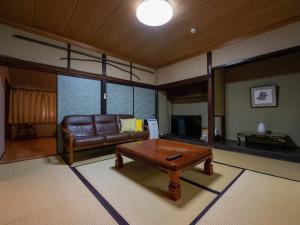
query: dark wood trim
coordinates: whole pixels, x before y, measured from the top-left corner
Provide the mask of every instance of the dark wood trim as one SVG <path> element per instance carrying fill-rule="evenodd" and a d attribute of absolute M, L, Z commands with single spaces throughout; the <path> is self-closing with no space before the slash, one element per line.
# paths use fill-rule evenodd
<path fill-rule="evenodd" d="M 58 76 L 59 76 L 57 73 L 56 78 L 56 94 L 57 92 L 56 97 L 56 154 L 60 154 L 59 149 L 59 131 L 60 133 L 58 120 L 59 119 L 58 116 L 58 93 L 59 95 L 58 90 Z"/>
<path fill-rule="evenodd" d="M 225 64 L 214 67 L 212 68 L 214 69 L 227 68 L 225 69 L 230 68 L 239 65 L 241 65 L 257 61 L 268 59 L 281 56 L 287 55 L 293 53 L 300 52 L 300 46 L 297 46 L 293 47 L 277 51 L 260 55 L 257 56 L 244 59 L 235 61 L 230 63 Z"/>
<path fill-rule="evenodd" d="M 158 106 L 159 102 L 158 95 L 158 90 L 155 90 L 155 118 L 157 119 L 157 123 L 159 123 L 159 113 Z"/>
<path fill-rule="evenodd" d="M 204 82 L 208 81 L 208 75 L 202 75 L 192 78 L 182 80 L 170 83 L 159 85 L 157 87 L 158 90 L 165 90 L 171 88 L 183 86 L 195 83 Z"/>
<path fill-rule="evenodd" d="M 73 50 L 70 48 L 70 44 L 68 44 L 67 48 L 57 45 L 49 43 L 31 38 L 20 35 L 14 35 L 14 37 L 20 39 L 31 42 L 46 46 L 59 49 L 61 50 L 65 50 L 69 53 L 74 53 L 92 58 L 100 60 L 105 60 L 108 62 L 127 67 L 129 67 L 129 65 L 124 63 L 119 62 L 114 60 L 110 60 L 106 58 L 98 57 L 97 56 L 82 52 L 81 51 Z M 144 69 L 144 68 L 132 66 L 135 69 L 154 74 L 154 72 L 149 70 Z M 70 56 L 68 53 L 68 58 L 70 58 Z"/>
<path fill-rule="evenodd" d="M 152 89 L 156 89 L 156 86 L 153 85 L 136 82 L 131 81 L 117 78 L 108 76 L 103 76 L 102 74 L 98 74 L 81 71 L 76 70 L 72 69 L 68 69 L 61 67 L 32 62 L 14 58 L 2 55 L 0 55 L 0 65 L 16 68 L 28 70 L 33 70 L 37 71 L 50 73 L 56 75 L 60 74 L 70 76 L 97 80 L 101 80 L 105 79 L 108 82 L 126 85 L 131 86 L 135 86 L 147 88 Z"/>
<path fill-rule="evenodd" d="M 71 46 L 69 43 L 67 46 L 67 59 L 68 57 L 67 64 L 67 69 L 71 69 L 71 59 L 70 61 L 71 53 Z"/>
<path fill-rule="evenodd" d="M 56 91 L 50 90 L 37 89 L 29 88 L 15 88 L 13 87 L 9 89 L 13 90 L 17 90 L 32 91 L 46 92 L 51 93 L 58 93 Z"/>
<path fill-rule="evenodd" d="M 214 80 L 212 66 L 212 54 L 213 53 L 209 52 L 207 54 L 207 65 L 208 83 L 208 146 L 211 147 L 213 146 L 214 140 Z"/>
<path fill-rule="evenodd" d="M 133 101 L 133 107 L 132 111 L 133 117 L 135 114 L 135 90 L 133 85 L 132 89 L 133 99 L 132 103 Z M 131 83 L 133 80 L 133 71 L 132 62 L 130 62 L 130 77 Z"/>
<path fill-rule="evenodd" d="M 103 79 L 101 83 L 101 114 L 106 114 L 107 112 L 107 86 L 106 79 Z M 106 68 L 107 70 L 106 65 L 107 67 L 106 62 L 106 55 L 104 54 L 102 54 L 102 58 L 103 58 L 101 65 L 102 63 L 102 76 L 106 77 Z"/>

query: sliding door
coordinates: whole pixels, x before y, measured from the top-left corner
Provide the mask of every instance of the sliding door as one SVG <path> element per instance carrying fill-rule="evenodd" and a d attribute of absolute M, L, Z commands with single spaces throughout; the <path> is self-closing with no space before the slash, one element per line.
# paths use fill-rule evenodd
<path fill-rule="evenodd" d="M 118 84 L 107 83 L 107 114 L 128 114 L 133 115 L 133 87 L 131 86 L 120 85 Z"/>
<path fill-rule="evenodd" d="M 155 118 L 155 90 L 151 89 L 142 88 L 138 87 L 134 87 L 134 113 L 135 117 L 145 119 Z"/>
<path fill-rule="evenodd" d="M 58 130 L 59 138 L 58 136 L 59 147 L 59 151 L 61 151 L 61 123 L 64 117 L 68 115 L 82 115 L 101 114 L 101 81 L 74 77 L 59 75 L 57 84 L 58 86 L 57 94 L 58 114 L 58 124 L 59 132 Z"/>

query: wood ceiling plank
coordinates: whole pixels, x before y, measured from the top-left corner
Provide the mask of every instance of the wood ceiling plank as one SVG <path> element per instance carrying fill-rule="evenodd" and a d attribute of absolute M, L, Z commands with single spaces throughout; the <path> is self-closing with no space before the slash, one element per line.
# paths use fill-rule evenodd
<path fill-rule="evenodd" d="M 155 38 L 155 42 L 158 41 L 158 38 L 165 39 L 165 34 L 168 34 L 172 29 L 176 28 L 178 22 L 183 20 L 200 7 L 209 2 L 208 0 L 189 0 L 183 1 L 177 0 L 173 0 L 172 3 L 174 14 L 172 20 L 168 24 L 161 26 L 157 27 L 153 27 L 147 26 L 139 22 L 124 34 L 120 34 L 119 39 L 111 40 L 110 45 L 106 48 L 114 49 L 118 49 L 119 52 L 126 52 L 127 49 L 132 49 L 141 43 L 145 43 L 145 40 L 150 40 L 152 43 Z"/>
<path fill-rule="evenodd" d="M 32 25 L 32 21 L 34 6 L 34 0 L 22 0 L 24 1 L 16 0 L 0 0 L 0 16 L 1 18 L 10 20 L 16 22 L 26 25 Z"/>
<path fill-rule="evenodd" d="M 125 58 L 137 63 L 158 67 L 199 54 L 230 42 L 248 38 L 300 19 L 300 8 L 299 0 L 262 0 L 258 1 L 248 0 L 169 0 L 174 8 L 174 18 L 168 23 L 160 27 L 148 27 L 140 23 L 136 18 L 135 11 L 141 0 L 91 0 L 87 1 L 81 0 L 10 0 L 0 0 L 0 19 L 14 23 L 22 24 L 30 27 L 34 30 L 39 30 L 59 36 L 63 39 L 77 43 L 81 42 L 83 46 L 93 46 L 105 52 L 109 52 L 113 55 Z M 198 32 L 194 35 L 190 35 L 189 29 L 196 26 Z"/>
<path fill-rule="evenodd" d="M 40 0 L 35 0 L 36 2 L 35 10 L 34 27 L 50 32 L 57 34 L 62 35 L 65 28 L 76 6 L 78 0 L 46 0 L 48 1 Z"/>
<path fill-rule="evenodd" d="M 112 41 L 116 39 L 121 35 L 124 33 L 128 32 L 131 28 L 133 26 L 138 23 L 138 20 L 136 19 L 135 12 L 137 6 L 140 1 L 141 0 L 124 0 L 120 5 L 110 16 L 105 22 L 97 31 L 90 39 L 88 42 L 89 44 L 99 46 L 101 42 L 101 46 L 105 49 L 107 49 L 108 48 L 104 46 L 109 46 Z"/>
<path fill-rule="evenodd" d="M 86 0 L 79 0 L 79 1 L 71 18 L 63 34 L 78 41 L 86 42 L 97 30 L 102 24 L 119 5 L 123 0 L 91 0 L 87 2 Z"/>
<path fill-rule="evenodd" d="M 272 4 L 264 5 L 260 11 L 252 10 L 248 9 L 255 8 L 254 4 L 232 14 L 232 16 L 215 21 L 211 26 L 218 27 L 218 29 L 211 29 L 210 32 L 204 33 L 201 38 L 195 37 L 188 42 L 181 42 L 181 44 L 177 44 L 176 52 L 176 56 L 180 59 L 199 54 L 195 46 L 203 46 L 202 51 L 204 52 L 213 49 L 220 45 L 233 40 L 236 37 L 250 37 L 265 32 L 269 31 L 281 25 L 285 25 L 300 19 L 300 6 L 297 1 L 278 1 Z M 159 63 L 161 59 L 168 57 L 170 58 L 174 53 L 173 49 L 169 50 L 166 55 L 164 50 L 159 56 L 162 58 L 150 62 L 155 64 Z M 169 64 L 168 62 L 164 64 L 160 64 L 159 67 Z M 170 46 L 166 46 L 166 48 L 170 48 Z M 234 18 L 240 18 L 237 20 Z"/>
<path fill-rule="evenodd" d="M 211 22 L 219 18 L 225 17 L 232 12 L 241 8 L 244 7 L 252 1 L 250 0 L 232 0 L 231 3 L 233 4 L 226 4 L 227 0 L 211 0 L 206 4 L 191 13 L 186 17 L 179 21 L 169 26 L 158 35 L 154 33 L 142 42 L 135 46 L 131 46 L 131 48 L 118 48 L 118 52 L 122 54 L 129 54 L 134 49 L 136 57 L 142 57 L 153 54 L 153 52 L 156 52 L 166 48 L 166 46 L 173 46 L 170 48 L 174 48 L 174 43 L 179 44 L 184 40 L 184 42 L 189 42 L 191 38 L 196 36 L 190 34 L 190 27 L 196 27 L 198 31 L 197 34 L 199 39 L 203 33 L 207 33 L 211 28 L 215 29 L 217 27 L 211 26 Z M 151 43 L 151 48 L 144 48 Z M 212 11 L 215 13 L 206 13 Z M 206 30 L 202 30 L 203 26 Z"/>
<path fill-rule="evenodd" d="M 162 51 L 156 59 L 157 60 L 154 61 L 168 59 L 171 63 L 171 59 L 175 57 L 174 53 L 176 50 L 176 57 L 180 58 L 189 51 L 197 51 L 200 53 L 203 49 L 208 50 L 207 46 L 212 47 L 211 42 L 215 42 L 216 39 L 220 40 L 226 32 L 235 34 L 239 31 L 243 31 L 246 27 L 245 28 L 242 24 L 238 29 L 232 26 L 239 22 L 243 24 L 248 20 L 249 20 L 253 17 L 259 16 L 263 19 L 270 9 L 276 8 L 280 11 L 282 6 L 286 5 L 289 2 L 297 2 L 295 1 L 277 1 L 272 4 L 267 4 L 268 1 L 261 2 L 255 1 L 250 1 L 245 5 L 237 10 L 232 11 L 228 14 L 226 14 L 211 21 L 205 21 L 205 23 L 197 25 L 198 29 L 197 34 L 193 35 L 186 33 L 182 32 L 182 34 L 177 36 L 175 34 L 168 41 L 162 43 L 157 41 L 152 47 L 151 49 L 142 49 L 141 51 L 135 46 L 135 54 L 136 58 L 140 58 L 147 59 L 147 57 L 152 58 L 159 49 L 168 49 L 168 51 Z M 253 31 L 254 30 L 264 24 L 256 23 L 252 26 Z M 289 17 L 289 12 L 285 14 Z M 257 10 L 257 8 L 261 8 L 261 10 Z M 292 11 L 293 7 L 290 7 Z M 143 54 L 138 54 L 141 52 Z M 239 18 L 238 20 L 235 18 Z"/>

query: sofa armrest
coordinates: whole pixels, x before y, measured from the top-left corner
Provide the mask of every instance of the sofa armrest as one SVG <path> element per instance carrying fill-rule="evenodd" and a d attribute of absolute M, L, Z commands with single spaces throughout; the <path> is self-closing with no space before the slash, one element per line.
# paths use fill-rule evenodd
<path fill-rule="evenodd" d="M 64 141 L 69 142 L 71 141 L 72 144 L 74 139 L 74 134 L 68 130 L 66 128 L 62 127 L 62 133 Z"/>
<path fill-rule="evenodd" d="M 64 143 L 64 145 L 63 149 L 67 148 L 69 152 L 69 156 L 68 163 L 69 165 L 73 164 L 74 158 L 74 145 L 73 147 L 74 141 L 74 136 L 75 138 L 74 134 L 67 130 L 68 129 L 62 128 L 63 141 L 67 143 Z M 66 154 L 66 153 L 65 149 L 64 152 L 64 158 Z"/>

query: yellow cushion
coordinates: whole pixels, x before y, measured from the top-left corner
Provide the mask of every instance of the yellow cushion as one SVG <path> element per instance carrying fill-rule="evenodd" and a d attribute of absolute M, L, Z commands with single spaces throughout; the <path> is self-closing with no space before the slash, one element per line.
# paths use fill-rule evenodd
<path fill-rule="evenodd" d="M 120 132 L 134 131 L 136 130 L 136 118 L 131 118 L 133 119 L 120 119 L 121 125 L 121 130 Z"/>
<path fill-rule="evenodd" d="M 143 120 L 141 119 L 136 119 L 136 127 L 135 131 L 138 132 L 142 132 L 143 130 Z"/>

